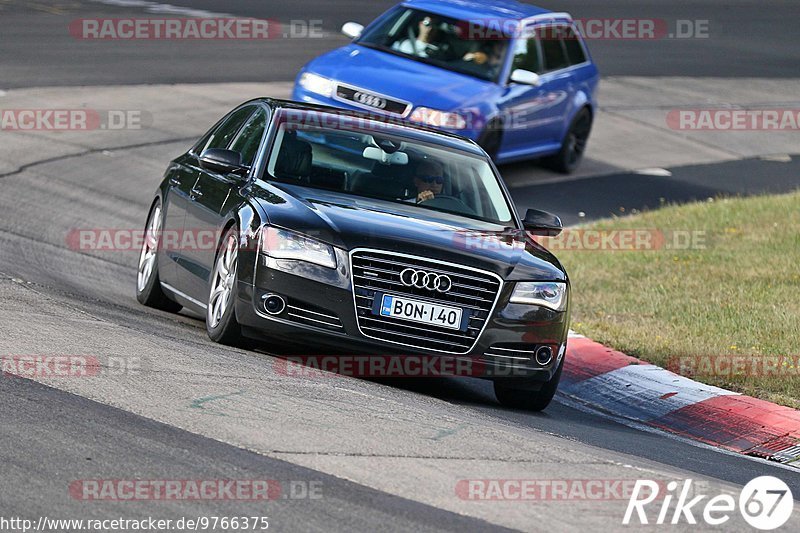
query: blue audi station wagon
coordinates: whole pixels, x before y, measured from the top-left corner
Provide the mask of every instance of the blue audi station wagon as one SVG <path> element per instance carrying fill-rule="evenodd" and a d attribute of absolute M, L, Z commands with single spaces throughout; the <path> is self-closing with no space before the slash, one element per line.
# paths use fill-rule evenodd
<path fill-rule="evenodd" d="M 571 16 L 512 1 L 480 1 L 409 0 L 392 8 L 366 27 L 350 21 L 341 30 L 354 40 L 348 45 L 311 60 L 298 74 L 293 93 L 293 100 L 369 111 L 395 119 L 423 124 L 464 136 L 478 142 L 497 164 L 532 158 L 545 158 L 555 170 L 567 173 L 575 169 L 585 150 L 596 109 L 596 90 L 600 75 Z"/>

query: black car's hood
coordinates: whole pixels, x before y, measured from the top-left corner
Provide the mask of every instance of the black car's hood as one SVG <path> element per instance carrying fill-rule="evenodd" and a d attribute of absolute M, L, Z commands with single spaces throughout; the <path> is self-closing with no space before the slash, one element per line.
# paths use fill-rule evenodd
<path fill-rule="evenodd" d="M 271 183 L 261 187 L 255 186 L 252 197 L 261 204 L 268 217 L 270 224 L 303 233 L 343 249 L 370 248 L 409 254 L 467 265 L 497 273 L 506 280 L 566 280 L 566 274 L 555 257 L 521 231 L 407 204 L 380 200 L 293 185 Z"/>

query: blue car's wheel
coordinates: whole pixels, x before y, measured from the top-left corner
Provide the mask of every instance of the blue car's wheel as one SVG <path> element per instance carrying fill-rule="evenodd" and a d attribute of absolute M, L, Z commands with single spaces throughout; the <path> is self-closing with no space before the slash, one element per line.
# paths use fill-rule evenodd
<path fill-rule="evenodd" d="M 547 159 L 547 161 L 553 169 L 559 172 L 567 174 L 575 170 L 583 157 L 591 129 L 592 123 L 592 116 L 589 108 L 583 108 L 576 116 L 573 120 L 562 143 L 561 149 L 558 154 Z"/>
<path fill-rule="evenodd" d="M 492 159 L 496 160 L 502 140 L 503 126 L 501 121 L 494 119 L 488 123 L 477 142 Z"/>

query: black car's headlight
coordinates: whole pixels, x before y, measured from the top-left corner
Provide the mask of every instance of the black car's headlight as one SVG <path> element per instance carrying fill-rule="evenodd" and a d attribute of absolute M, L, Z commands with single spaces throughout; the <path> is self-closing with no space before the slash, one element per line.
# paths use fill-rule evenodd
<path fill-rule="evenodd" d="M 336 268 L 336 259 L 335 252 L 332 246 L 307 236 L 294 232 L 270 226 L 262 227 L 261 244 L 261 252 L 277 259 L 295 259 L 331 268 Z"/>
<path fill-rule="evenodd" d="M 510 303 L 533 305 L 543 306 L 556 311 L 565 311 L 567 303 L 567 287 L 566 283 L 560 282 L 517 282 L 510 298 Z"/>

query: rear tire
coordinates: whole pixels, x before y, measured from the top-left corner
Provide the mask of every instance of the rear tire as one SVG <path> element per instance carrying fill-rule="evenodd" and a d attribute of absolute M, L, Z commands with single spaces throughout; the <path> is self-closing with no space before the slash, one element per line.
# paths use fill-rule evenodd
<path fill-rule="evenodd" d="M 496 398 L 502 405 L 506 407 L 531 411 L 541 411 L 548 407 L 552 400 L 557 390 L 563 367 L 565 358 L 562 359 L 556 372 L 552 378 L 542 386 L 542 388 L 538 391 L 511 388 L 498 382 L 494 382 L 494 390 Z"/>
<path fill-rule="evenodd" d="M 238 243 L 236 226 L 232 226 L 225 233 L 219 244 L 215 258 L 206 313 L 206 320 L 207 332 L 210 339 L 218 343 L 231 346 L 239 346 L 243 344 L 240 324 L 236 318 L 235 307 L 236 292 L 238 280 Z"/>
<path fill-rule="evenodd" d="M 138 266 L 136 293 L 137 300 L 142 304 L 149 307 L 171 312 L 177 312 L 183 309 L 181 305 L 168 298 L 161 288 L 158 271 L 158 253 L 162 224 L 162 212 L 161 203 L 158 199 L 153 205 L 148 216 L 145 228 L 144 240 Z"/>
<path fill-rule="evenodd" d="M 565 174 L 569 174 L 575 170 L 579 164 L 585 151 L 592 125 L 592 115 L 588 108 L 583 108 L 578 113 L 573 120 L 562 143 L 560 151 L 556 155 L 546 158 L 546 162 L 552 169 Z"/>

